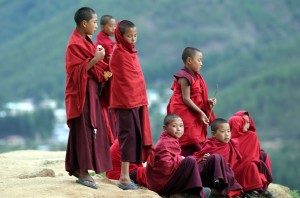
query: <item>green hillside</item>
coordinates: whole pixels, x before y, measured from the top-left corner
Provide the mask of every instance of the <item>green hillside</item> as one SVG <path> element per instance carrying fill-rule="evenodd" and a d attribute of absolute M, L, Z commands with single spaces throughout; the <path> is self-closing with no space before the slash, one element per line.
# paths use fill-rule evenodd
<path fill-rule="evenodd" d="M 233 1 L 213 0 L 194 0 L 184 1 L 178 0 L 150 1 L 130 0 L 104 0 L 100 1 L 92 0 L 72 0 L 67 1 L 55 0 L 45 0 L 41 1 L 31 0 L 22 1 L 14 0 L 0 0 L 0 13 L 2 29 L 0 33 L 0 71 L 1 85 L 0 106 L 10 101 L 17 101 L 24 98 L 32 98 L 37 102 L 44 98 L 54 98 L 63 106 L 65 82 L 64 55 L 69 36 L 75 26 L 73 19 L 74 12 L 81 6 L 91 6 L 97 11 L 99 19 L 102 14 L 112 14 L 117 20 L 128 19 L 136 23 L 139 34 L 137 45 L 141 64 L 146 78 L 148 88 L 156 89 L 162 97 L 161 103 L 167 103 L 169 95 L 164 93 L 171 85 L 173 79 L 172 75 L 182 67 L 181 54 L 184 47 L 191 46 L 200 48 L 204 55 L 204 66 L 201 72 L 209 86 L 210 96 L 219 87 L 217 96 L 218 102 L 215 108 L 218 117 L 228 118 L 235 112 L 242 109 L 249 110 L 255 120 L 260 139 L 264 141 L 299 141 L 300 133 L 297 127 L 300 109 L 300 93 L 298 89 L 300 82 L 300 33 L 300 1 L 296 0 Z M 279 165 L 282 154 L 294 145 L 289 143 L 276 153 L 270 146 L 271 159 L 276 159 L 275 181 L 297 189 L 294 180 L 300 176 L 299 168 L 288 175 L 293 178 L 285 178 L 279 169 L 284 170 L 288 165 Z M 159 105 L 155 104 L 150 110 L 153 134 L 156 139 L 161 129 L 162 115 L 159 115 Z M 290 156 L 299 156 L 293 148 Z M 294 159 L 300 163 L 300 157 Z"/>

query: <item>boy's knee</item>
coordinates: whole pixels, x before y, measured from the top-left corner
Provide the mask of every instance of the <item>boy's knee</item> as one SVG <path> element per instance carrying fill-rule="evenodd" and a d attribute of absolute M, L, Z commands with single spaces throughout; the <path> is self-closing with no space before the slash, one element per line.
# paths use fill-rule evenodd
<path fill-rule="evenodd" d="M 191 156 L 189 156 L 185 158 L 182 160 L 182 162 L 191 164 L 196 163 L 197 165 L 197 160 L 193 157 Z"/>

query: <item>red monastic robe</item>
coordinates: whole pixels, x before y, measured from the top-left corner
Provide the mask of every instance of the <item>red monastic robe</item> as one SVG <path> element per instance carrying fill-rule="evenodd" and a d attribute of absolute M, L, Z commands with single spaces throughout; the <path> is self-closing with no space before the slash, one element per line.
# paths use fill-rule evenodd
<path fill-rule="evenodd" d="M 111 84 L 110 79 L 109 80 L 105 82 L 100 84 L 101 88 L 101 96 L 100 100 L 101 102 L 103 113 L 104 118 L 106 123 L 107 129 L 109 133 L 110 144 L 114 143 L 113 142 L 116 137 L 116 127 L 115 129 L 116 120 L 115 115 L 113 111 L 109 109 L 109 93 Z M 114 42 L 111 40 L 109 36 L 102 31 L 100 31 L 96 37 L 95 46 L 100 45 L 105 49 L 105 55 L 103 61 L 108 64 L 109 62 L 110 57 L 113 51 Z M 109 67 L 108 70 L 110 70 Z"/>
<path fill-rule="evenodd" d="M 114 43 L 107 34 L 102 31 L 100 31 L 97 36 L 96 39 L 95 43 L 96 47 L 98 45 L 102 45 L 102 46 L 105 50 L 105 56 L 103 60 L 105 61 L 103 62 L 109 63 L 109 59 L 113 51 L 113 49 Z"/>
<path fill-rule="evenodd" d="M 221 142 L 212 136 L 211 138 L 207 138 L 207 139 L 204 143 L 200 151 L 195 152 L 193 156 L 196 158 L 197 162 L 201 162 L 203 160 L 203 156 L 207 153 L 212 154 L 218 154 L 222 155 L 228 164 L 229 168 L 234 168 L 238 162 L 241 158 L 241 155 L 238 148 L 238 144 L 239 143 L 234 140 L 230 140 L 229 143 L 225 143 Z"/>
<path fill-rule="evenodd" d="M 111 78 L 110 105 L 111 108 L 118 108 L 129 109 L 139 107 L 141 108 L 142 112 L 140 116 L 143 145 L 143 161 L 147 161 L 148 154 L 149 149 L 152 145 L 152 136 L 150 126 L 150 122 L 148 108 L 148 101 L 146 91 L 146 86 L 143 73 L 138 59 L 137 52 L 134 48 L 134 44 L 129 43 L 123 38 L 119 29 L 120 21 L 117 25 L 115 32 L 116 43 L 114 47 L 113 53 L 110 59 L 110 67 L 113 74 Z"/>
<path fill-rule="evenodd" d="M 101 111 L 101 107 L 97 93 L 97 83 L 105 81 L 103 74 L 108 65 L 102 61 L 100 61 L 94 65 L 91 69 L 87 70 L 88 63 L 94 56 L 96 48 L 88 36 L 85 38 L 75 29 L 71 36 L 67 47 L 65 60 L 66 62 L 66 84 L 65 97 L 67 120 L 70 130 L 66 156 L 66 170 L 70 172 L 71 176 L 75 171 L 82 170 L 95 170 L 96 173 L 104 172 L 110 170 L 112 166 L 109 150 L 108 135 Z"/>
<path fill-rule="evenodd" d="M 269 170 L 270 174 L 272 174 L 272 165 L 271 160 L 267 153 L 264 150 L 260 149 L 260 158 L 265 164 Z M 249 131 L 251 131 L 256 132 L 256 128 L 253 118 L 251 117 L 249 112 L 244 110 L 242 110 L 237 112 L 233 115 L 238 116 L 242 116 L 246 114 L 247 115 L 248 115 L 250 123 Z"/>
<path fill-rule="evenodd" d="M 161 135 L 154 149 L 155 156 L 153 165 L 147 164 L 146 170 L 146 174 L 148 186 L 148 188 L 156 192 L 157 192 L 165 186 L 172 177 L 179 166 L 182 159 L 180 145 L 178 139 L 170 135 L 164 131 Z"/>
<path fill-rule="evenodd" d="M 188 68 L 184 67 L 181 71 L 174 75 L 175 79 L 171 88 L 173 90 L 173 94 L 170 99 L 169 103 L 167 107 L 167 113 L 169 114 L 173 113 L 179 115 L 182 119 L 184 123 L 184 131 L 185 131 L 184 135 L 180 138 L 180 142 L 181 146 L 184 146 L 194 144 L 198 144 L 206 140 L 207 132 L 207 126 L 201 121 L 199 113 L 196 112 L 190 109 L 183 101 L 181 87 L 177 80 L 180 78 L 185 78 L 189 81 L 190 87 L 190 97 L 193 102 L 208 116 L 212 110 L 208 102 L 208 90 L 206 84 L 204 80 L 200 74 L 191 72 Z M 210 122 L 214 120 L 215 116 L 213 111 L 210 118 Z"/>
<path fill-rule="evenodd" d="M 93 78 L 97 82 L 105 82 L 104 74 L 104 70 L 108 68 L 108 64 L 107 64 L 102 61 L 100 61 L 93 66 L 90 70 L 87 70 L 87 65 L 89 61 L 93 58 L 96 49 L 92 42 L 89 38 L 83 38 L 75 28 L 72 34 L 69 41 L 67 48 L 65 60 L 66 60 L 66 82 L 65 99 L 67 116 L 67 120 L 77 117 L 81 114 L 84 105 L 86 92 L 87 82 L 88 78 Z"/>
<path fill-rule="evenodd" d="M 111 145 L 110 150 L 111 155 L 112 159 L 113 170 L 106 172 L 106 174 L 107 178 L 112 179 L 119 180 L 121 171 L 121 153 L 119 143 L 117 138 L 114 143 Z M 147 187 L 147 182 L 145 174 L 145 168 L 142 164 L 138 164 L 130 163 L 129 170 L 130 171 L 137 169 L 136 180 L 138 185 Z"/>
<path fill-rule="evenodd" d="M 262 187 L 268 183 L 264 174 L 260 173 L 258 168 L 260 147 L 258 139 L 256 133 L 252 131 L 243 132 L 243 128 L 246 123 L 246 119 L 241 116 L 234 116 L 229 119 L 229 123 L 233 139 L 236 139 L 239 143 L 239 150 L 242 156 L 242 159 L 237 165 L 234 169 L 237 181 L 242 185 L 244 190 L 246 191 L 258 189 L 264 188 Z"/>

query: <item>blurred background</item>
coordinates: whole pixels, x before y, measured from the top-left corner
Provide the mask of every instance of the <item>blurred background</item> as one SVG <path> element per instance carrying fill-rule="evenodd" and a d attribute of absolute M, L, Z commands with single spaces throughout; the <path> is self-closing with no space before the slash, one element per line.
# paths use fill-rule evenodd
<path fill-rule="evenodd" d="M 73 18 L 75 12 L 79 7 L 88 6 L 96 10 L 99 19 L 104 14 L 113 15 L 117 21 L 123 19 L 133 20 L 138 29 L 138 40 L 136 45 L 146 80 L 153 136 L 155 143 L 162 130 L 162 122 L 171 93 L 170 87 L 173 81 L 173 75 L 182 67 L 181 54 L 186 46 L 198 47 L 203 52 L 204 60 L 201 72 L 209 88 L 209 93 L 212 97 L 218 86 L 217 104 L 214 108 L 216 115 L 227 119 L 239 110 L 248 110 L 254 119 L 262 148 L 268 152 L 273 164 L 274 183 L 285 185 L 293 189 L 299 189 L 300 167 L 299 141 L 300 137 L 300 92 L 299 88 L 300 80 L 300 1 L 296 0 L 227 1 L 219 0 L 162 0 L 141 1 L 137 0 L 80 0 L 45 0 L 41 1 L 31 0 L 22 1 L 12 0 L 0 0 L 0 16 L 1 20 L 0 43 L 0 153 L 16 150 L 32 149 L 47 150 L 65 150 L 68 133 L 65 117 L 64 98 L 65 81 L 64 54 L 69 37 L 75 26 Z"/>

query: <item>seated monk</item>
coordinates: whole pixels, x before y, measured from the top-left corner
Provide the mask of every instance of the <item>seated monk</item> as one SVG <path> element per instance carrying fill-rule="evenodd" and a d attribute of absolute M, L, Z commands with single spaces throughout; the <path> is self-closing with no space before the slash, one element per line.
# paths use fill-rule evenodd
<path fill-rule="evenodd" d="M 121 171 L 121 153 L 118 139 L 116 139 L 112 145 L 111 144 L 110 150 L 112 161 L 113 169 L 107 172 L 106 173 L 107 178 L 117 180 L 119 180 Z M 142 164 L 138 164 L 130 163 L 129 168 L 129 175 L 131 180 L 133 180 L 133 182 L 138 184 L 139 186 L 143 186 L 147 187 L 147 182 L 145 174 L 145 168 Z"/>

